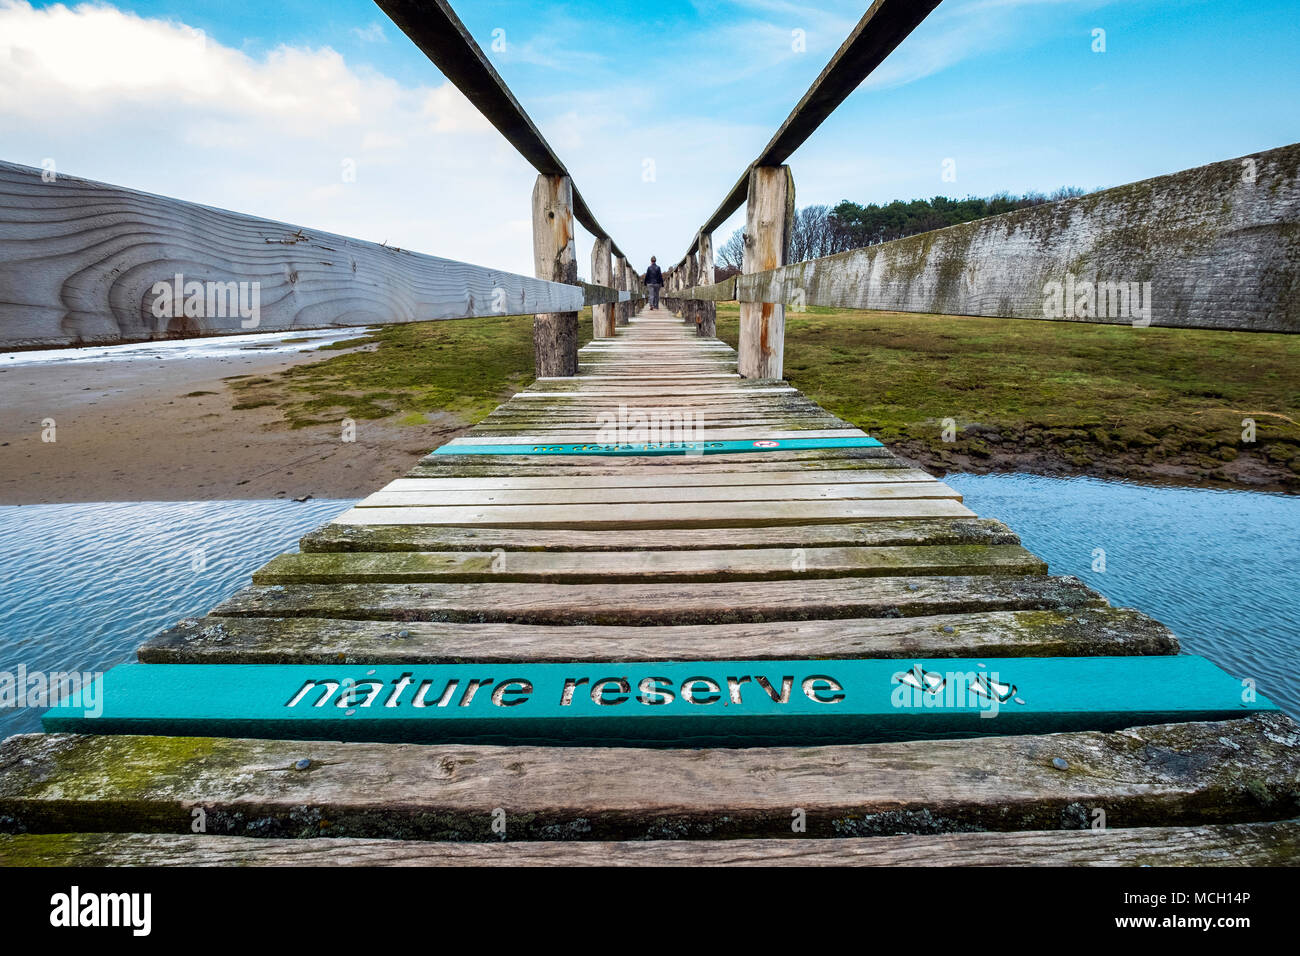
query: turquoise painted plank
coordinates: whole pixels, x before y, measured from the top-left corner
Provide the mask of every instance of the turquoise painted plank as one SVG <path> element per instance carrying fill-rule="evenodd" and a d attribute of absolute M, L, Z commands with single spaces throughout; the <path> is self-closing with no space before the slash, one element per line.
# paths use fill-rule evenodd
<path fill-rule="evenodd" d="M 827 660 L 425 665 L 191 665 L 127 664 L 107 672 L 84 700 L 66 702 L 43 715 L 44 728 L 51 732 L 237 736 L 296 739 L 576 745 L 733 746 L 860 742 L 1114 729 L 1148 723 L 1228 719 L 1276 707 L 1204 658 L 1189 656 L 901 660 Z"/>
<path fill-rule="evenodd" d="M 881 447 L 882 443 L 872 437 L 774 439 L 633 443 L 617 444 L 585 443 L 521 444 L 447 444 L 435 449 L 434 454 L 459 455 L 582 455 L 655 456 L 697 453 L 710 454 L 867 447 Z"/>

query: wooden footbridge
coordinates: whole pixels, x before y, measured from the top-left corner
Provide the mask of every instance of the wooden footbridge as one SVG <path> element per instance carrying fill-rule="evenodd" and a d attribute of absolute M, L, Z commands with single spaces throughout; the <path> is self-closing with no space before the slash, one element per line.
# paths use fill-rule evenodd
<path fill-rule="evenodd" d="M 536 309 L 538 379 L 480 423 L 256 572 L 252 583 L 201 619 L 184 621 L 141 645 L 137 660 L 103 675 L 98 713 L 70 700 L 45 715 L 45 730 L 0 743 L 0 864 L 685 864 L 754 863 L 945 864 L 1276 864 L 1300 860 L 1300 727 L 1245 683 L 1188 654 L 1163 625 L 1047 568 L 1003 523 L 972 514 L 955 491 L 813 403 L 781 378 L 781 297 L 714 285 L 709 231 L 729 215 L 730 196 L 670 278 L 673 311 L 644 309 L 644 288 L 591 215 L 558 161 L 445 4 L 380 1 L 390 14 L 540 169 L 533 211 L 538 280 L 300 231 L 301 243 L 255 243 L 294 228 L 196 207 L 158 227 L 157 198 L 78 181 L 47 208 L 96 199 L 122 219 L 94 225 L 108 234 L 135 215 L 206 268 L 248 269 L 272 276 L 326 248 L 334 255 L 315 274 L 302 267 L 268 328 L 374 322 L 376 308 L 330 309 L 310 284 L 337 282 L 333 269 L 397 277 L 374 295 L 410 309 L 387 320 L 481 315 L 493 289 Z M 793 190 L 783 159 L 935 4 L 877 1 L 737 190 L 750 203 L 746 275 L 783 268 Z M 23 345 L 100 330 L 107 339 L 237 331 L 208 315 L 149 325 L 127 293 L 153 275 L 78 264 L 67 236 L 48 229 L 26 240 L 90 302 L 72 317 L 26 309 Z M 742 297 L 740 354 L 713 337 L 710 300 Z M 575 285 L 573 218 L 596 234 L 592 286 Z M 596 339 L 577 350 L 577 306 L 591 302 Z M 0 182 L 38 203 L 37 190 L 9 166 Z M 133 252 L 99 235 L 92 247 L 104 262 Z M 189 235 L 197 222 L 230 248 Z"/>

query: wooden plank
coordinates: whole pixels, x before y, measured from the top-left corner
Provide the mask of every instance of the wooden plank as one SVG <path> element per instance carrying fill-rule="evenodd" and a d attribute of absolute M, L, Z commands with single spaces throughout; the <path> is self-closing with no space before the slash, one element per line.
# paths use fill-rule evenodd
<path fill-rule="evenodd" d="M 898 469 L 856 470 L 820 470 L 714 473 L 656 474 L 652 476 L 644 473 L 625 474 L 626 468 L 590 483 L 574 476 L 557 475 L 507 476 L 488 478 L 398 478 L 383 487 L 382 492 L 422 492 L 433 494 L 449 491 L 478 491 L 568 488 L 583 487 L 590 484 L 603 489 L 624 488 L 671 487 L 701 488 L 715 486 L 741 489 L 750 486 L 777 485 L 823 485 L 889 482 L 938 482 L 925 471 L 903 466 Z M 747 494 L 742 489 L 736 494 Z"/>
<path fill-rule="evenodd" d="M 682 528 L 648 529 L 638 533 L 635 543 L 640 550 L 714 549 L 722 545 L 732 548 L 965 545 L 1019 545 L 1019 537 L 1005 525 L 993 519 L 959 518 L 955 519 L 916 519 L 824 524 L 732 528 L 721 538 L 715 530 Z M 299 539 L 303 552 L 377 551 L 480 551 L 484 550 L 621 551 L 628 547 L 626 531 L 605 529 L 586 530 L 561 528 L 495 528 L 409 525 L 348 525 L 328 523 Z"/>
<path fill-rule="evenodd" d="M 913 518 L 974 517 L 974 513 L 956 500 L 915 498 L 871 500 L 675 503 L 584 505 L 404 507 L 354 507 L 334 520 L 341 524 L 409 524 L 502 527 L 614 528 L 705 527 L 719 528 Z"/>
<path fill-rule="evenodd" d="M 765 621 L 910 616 L 1002 610 L 1059 610 L 1106 605 L 1105 599 L 1074 578 L 996 575 L 802 579 L 776 589 L 766 582 L 656 583 L 588 585 L 520 583 L 362 584 L 248 586 L 212 610 L 215 616 L 286 617 L 326 617 L 379 620 L 614 625 L 749 623 Z"/>
<path fill-rule="evenodd" d="M 385 324 L 582 308 L 583 291 L 554 283 L 136 191 L 60 174 L 56 183 L 43 183 L 41 170 L 0 161 L 0 349 L 102 344 L 182 337 Z M 185 283 L 203 284 L 187 316 Z M 182 297 L 173 294 L 179 273 Z"/>
<path fill-rule="evenodd" d="M 149 664 L 217 663 L 272 664 L 518 662 L 697 660 L 809 658 L 1075 657 L 1177 654 L 1179 643 L 1164 625 L 1134 610 L 1103 607 L 1077 607 L 1068 611 L 994 611 L 913 617 L 680 626 L 561 626 L 423 621 L 394 622 L 316 618 L 211 617 L 183 620 L 139 647 L 138 659 Z"/>
<path fill-rule="evenodd" d="M 955 866 L 1156 866 L 1239 867 L 1300 865 L 1300 821 L 1294 821 L 1176 827 L 1150 827 L 882 836 L 858 838 L 600 841 L 584 842 L 441 842 L 410 840 L 318 837 L 305 839 L 214 836 L 177 833 L 0 835 L 0 867 L 225 866 L 462 866 L 723 867 L 746 866 L 940 867 Z"/>
<path fill-rule="evenodd" d="M 406 474 L 410 477 L 442 475 L 456 476 L 506 474 L 591 474 L 632 473 L 633 469 L 652 469 L 662 473 L 706 473 L 776 470 L 795 468 L 822 469 L 866 469 L 907 467 L 884 447 L 867 446 L 858 448 L 796 449 L 702 457 L 632 456 L 616 459 L 605 456 L 568 456 L 560 458 L 537 455 L 500 455 L 488 456 L 433 454 L 424 457 Z"/>
<path fill-rule="evenodd" d="M 357 503 L 357 508 L 537 505 L 614 504 L 730 502 L 742 497 L 746 502 L 812 500 L 823 501 L 844 500 L 949 499 L 960 502 L 961 495 L 942 482 L 931 480 L 892 482 L 725 486 L 721 485 L 614 487 L 593 483 L 581 487 L 485 490 L 380 490 Z"/>
<path fill-rule="evenodd" d="M 795 429 L 712 428 L 706 426 L 693 431 L 688 440 L 706 442 L 802 441 L 817 439 L 829 440 L 826 445 L 804 447 L 835 447 L 831 442 L 844 439 L 869 437 L 862 430 L 855 428 Z M 455 450 L 463 446 L 493 445 L 574 444 L 600 444 L 610 440 L 601 436 L 599 426 L 586 429 L 558 429 L 542 434 L 492 435 L 473 430 L 441 447 Z M 846 442 L 845 447 L 855 447 Z"/>
<path fill-rule="evenodd" d="M 940 547 L 823 548 L 600 552 L 412 552 L 281 554 L 253 573 L 254 584 L 391 583 L 457 581 L 525 581 L 596 584 L 605 581 L 688 581 L 773 580 L 836 577 L 876 577 L 907 574 L 1047 574 L 1047 564 L 1020 546 L 961 545 Z"/>
<path fill-rule="evenodd" d="M 1108 827 L 1180 826 L 1286 820 L 1300 812 L 1300 727 L 1276 712 L 1223 722 L 1156 725 L 1121 731 L 823 747 L 678 750 L 377 744 L 132 736 L 18 735 L 0 743 L 0 817 L 7 832 L 191 832 L 193 806 L 205 807 L 208 834 L 272 838 L 321 836 L 492 841 L 492 809 L 504 807 L 512 840 L 789 837 L 792 808 L 805 810 L 809 838 L 985 830 L 1087 830 L 1095 807 L 1105 810 Z"/>

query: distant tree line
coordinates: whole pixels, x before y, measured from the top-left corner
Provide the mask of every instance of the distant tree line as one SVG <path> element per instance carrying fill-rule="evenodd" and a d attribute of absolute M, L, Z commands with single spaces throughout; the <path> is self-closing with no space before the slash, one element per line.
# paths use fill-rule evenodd
<path fill-rule="evenodd" d="M 1076 187 L 1062 187 L 1049 195 L 1031 192 L 1019 197 L 1004 193 L 984 198 L 951 199 L 943 196 L 909 201 L 896 200 L 884 205 L 873 203 L 863 205 L 845 199 L 833 207 L 825 205 L 806 206 L 796 211 L 792 232 L 790 262 L 804 261 L 898 239 L 949 226 L 981 219 L 1020 209 L 1084 195 L 1086 191 Z M 718 249 L 716 267 L 718 281 L 740 272 L 743 261 L 744 231 L 738 228 Z"/>

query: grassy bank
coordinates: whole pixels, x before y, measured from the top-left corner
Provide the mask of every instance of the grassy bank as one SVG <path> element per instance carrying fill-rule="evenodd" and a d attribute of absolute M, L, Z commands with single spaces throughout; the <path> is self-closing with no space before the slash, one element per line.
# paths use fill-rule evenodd
<path fill-rule="evenodd" d="M 933 469 L 1087 474 L 1300 489 L 1300 337 L 1293 336 L 836 310 L 814 308 L 787 316 L 786 376 L 812 399 Z M 290 426 L 336 425 L 342 417 L 421 427 L 433 416 L 472 425 L 531 379 L 533 361 L 531 316 L 420 323 L 381 328 L 361 340 L 339 344 L 342 353 L 268 377 L 234 377 L 237 407 L 277 406 Z M 719 337 L 737 343 L 738 306 L 719 305 Z M 1256 421 L 1256 442 L 1242 441 L 1243 419 Z M 582 343 L 592 335 L 589 309 L 580 322 Z M 954 441 L 944 441 L 945 418 L 955 423 Z"/>
<path fill-rule="evenodd" d="M 1016 470 L 1203 481 L 1300 489 L 1300 337 L 1294 336 L 809 308 L 804 314 L 787 314 L 785 375 L 812 399 L 912 457 L 940 470 Z M 728 302 L 719 306 L 718 336 L 734 346 L 738 338 L 738 305 Z M 1255 419 L 1256 442 L 1243 442 L 1243 418 Z M 955 441 L 944 441 L 944 419 L 956 422 Z"/>
<path fill-rule="evenodd" d="M 271 377 L 233 377 L 227 380 L 237 395 L 236 409 L 278 405 L 286 421 L 295 428 L 323 425 L 335 426 L 343 416 L 358 420 L 390 419 L 395 424 L 413 426 L 426 425 L 428 413 L 446 413 L 469 425 L 481 420 L 505 399 L 531 382 L 534 362 L 531 316 L 506 316 L 383 326 L 363 337 L 324 347 L 318 351 L 348 350 L 321 362 L 297 366 Z M 580 315 L 579 342 L 584 344 L 591 339 L 592 326 L 589 308 Z"/>

